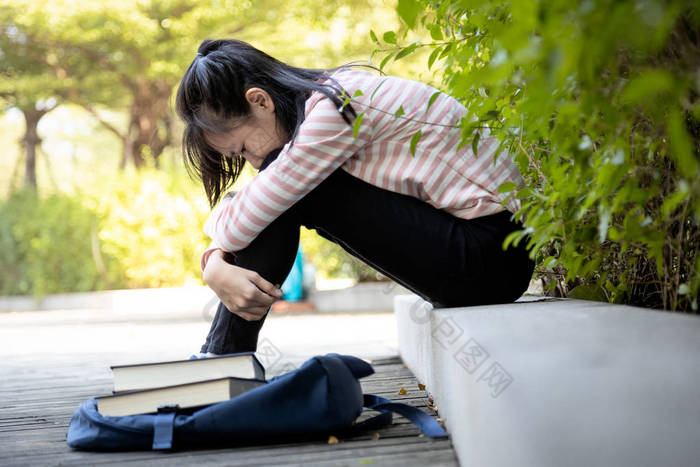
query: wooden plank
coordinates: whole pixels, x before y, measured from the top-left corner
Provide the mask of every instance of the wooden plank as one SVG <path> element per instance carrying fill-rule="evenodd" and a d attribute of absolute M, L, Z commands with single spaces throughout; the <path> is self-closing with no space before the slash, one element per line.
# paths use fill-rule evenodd
<path fill-rule="evenodd" d="M 329 451 L 342 452 L 344 457 L 350 457 L 354 455 L 363 456 L 368 452 L 432 451 L 442 449 L 451 449 L 450 440 L 431 440 L 402 432 L 395 436 L 384 436 L 377 440 L 369 438 L 342 440 L 338 444 L 330 445 L 323 441 L 281 445 L 263 445 L 210 450 L 173 452 L 164 454 L 169 458 L 215 455 L 227 460 L 226 454 L 235 454 L 235 458 L 246 458 L 253 459 L 260 458 L 305 455 L 313 455 L 318 452 L 324 453 Z M 42 465 L 50 463 L 52 459 L 58 459 L 62 462 L 73 464 L 83 459 L 88 463 L 110 462 L 113 457 L 115 462 L 123 462 L 157 458 L 165 453 L 142 452 L 110 453 L 95 453 L 70 450 L 62 439 L 50 442 L 37 443 L 25 442 L 20 446 L 16 446 L 9 452 L 3 452 L 0 456 L 0 464 L 5 465 L 15 459 L 22 459 L 34 465 Z"/>
<path fill-rule="evenodd" d="M 49 463 L 53 458 L 72 465 L 138 462 L 156 462 L 160 459 L 165 459 L 169 464 L 180 465 L 184 463 L 213 465 L 258 464 L 272 465 L 284 462 L 297 464 L 313 460 L 334 459 L 363 458 L 375 455 L 407 453 L 434 452 L 445 450 L 451 451 L 451 442 L 447 440 L 432 440 L 425 438 L 413 437 L 408 440 L 404 437 L 389 437 L 376 440 L 362 440 L 344 441 L 330 445 L 325 442 L 292 443 L 284 445 L 266 445 L 194 451 L 178 451 L 166 453 L 156 453 L 147 451 L 118 453 L 96 453 L 68 450 L 64 444 L 65 453 L 48 453 L 39 449 L 33 450 L 34 455 L 28 453 L 21 458 L 28 463 L 39 465 Z M 4 466 L 13 458 L 1 459 Z M 45 445 L 41 448 L 51 448 Z"/>

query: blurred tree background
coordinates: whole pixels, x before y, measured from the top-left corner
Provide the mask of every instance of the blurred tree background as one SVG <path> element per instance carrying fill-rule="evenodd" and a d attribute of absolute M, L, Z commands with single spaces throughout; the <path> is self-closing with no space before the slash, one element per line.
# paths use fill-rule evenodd
<path fill-rule="evenodd" d="M 372 0 L 331 1 L 323 0 L 261 0 L 256 2 L 233 0 L 124 0 L 96 2 L 85 0 L 0 0 L 0 140 L 5 149 L 0 165 L 0 294 L 32 294 L 140 287 L 178 286 L 202 281 L 198 257 L 208 243 L 201 229 L 208 212 L 202 187 L 187 177 L 182 165 L 179 145 L 182 128 L 173 114 L 172 94 L 203 38 L 232 37 L 245 40 L 281 60 L 299 66 L 325 68 L 356 60 L 367 61 L 373 47 L 369 35 L 370 28 L 389 27 L 401 29 L 395 3 Z M 307 259 L 315 264 L 322 278 L 346 277 L 362 280 L 379 279 L 380 275 L 311 231 L 302 230 L 302 245 Z M 420 79 L 423 67 L 419 59 L 402 63 L 390 72 Z M 244 183 L 256 173 L 249 166 L 238 183 Z"/>

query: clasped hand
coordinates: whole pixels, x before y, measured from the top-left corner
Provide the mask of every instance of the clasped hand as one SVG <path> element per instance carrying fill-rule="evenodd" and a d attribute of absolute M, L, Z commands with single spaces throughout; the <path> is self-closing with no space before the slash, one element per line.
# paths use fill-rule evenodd
<path fill-rule="evenodd" d="M 256 272 L 230 264 L 224 260 L 224 252 L 216 249 L 209 257 L 203 273 L 203 280 L 216 294 L 223 304 L 232 312 L 248 321 L 254 321 L 262 319 L 272 303 L 283 295 L 281 289 L 263 278 Z"/>

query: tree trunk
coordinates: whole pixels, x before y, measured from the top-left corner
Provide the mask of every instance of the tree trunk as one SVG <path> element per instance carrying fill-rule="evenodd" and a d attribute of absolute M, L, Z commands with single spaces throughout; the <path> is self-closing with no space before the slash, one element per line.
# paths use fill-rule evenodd
<path fill-rule="evenodd" d="M 172 142 L 171 121 L 171 114 L 169 104 L 172 86 L 166 82 L 161 81 L 157 82 L 140 82 L 132 88 L 133 100 L 130 109 L 129 127 L 122 158 L 121 166 L 131 163 L 138 168 L 145 166 L 148 159 L 152 159 L 156 167 L 159 167 L 159 159 L 165 147 Z"/>
<path fill-rule="evenodd" d="M 90 106 L 84 104 L 83 107 L 96 118 L 109 130 L 121 139 L 123 145 L 119 168 L 123 169 L 130 164 L 137 168 L 145 167 L 148 159 L 153 159 L 155 167 L 159 167 L 159 158 L 163 151 L 172 141 L 172 117 L 169 105 L 172 85 L 165 81 L 150 82 L 144 80 L 131 84 L 132 103 L 129 109 L 129 123 L 124 133 L 105 120 Z"/>
<path fill-rule="evenodd" d="M 33 106 L 20 109 L 24 116 L 26 125 L 25 134 L 21 141 L 25 149 L 25 168 L 24 187 L 37 192 L 36 165 L 36 152 L 37 146 L 41 143 L 41 139 L 38 134 L 37 128 L 40 120 L 49 110 L 36 110 Z"/>

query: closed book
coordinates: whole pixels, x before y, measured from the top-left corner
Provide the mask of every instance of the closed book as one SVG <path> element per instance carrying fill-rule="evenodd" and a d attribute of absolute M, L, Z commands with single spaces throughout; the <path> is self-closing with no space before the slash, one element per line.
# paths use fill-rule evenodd
<path fill-rule="evenodd" d="M 223 378 L 218 379 L 145 390 L 123 392 L 108 396 L 96 397 L 98 412 L 105 416 L 124 416 L 157 412 L 159 406 L 170 405 L 177 405 L 182 409 L 207 405 L 225 401 L 245 392 L 265 384 L 265 380 L 235 378 Z"/>
<path fill-rule="evenodd" d="M 242 353 L 230 354 L 207 358 L 127 365 L 111 366 L 114 376 L 114 392 L 149 389 L 167 386 L 173 386 L 201 381 L 231 377 L 265 380 L 264 368 L 252 351 Z"/>

